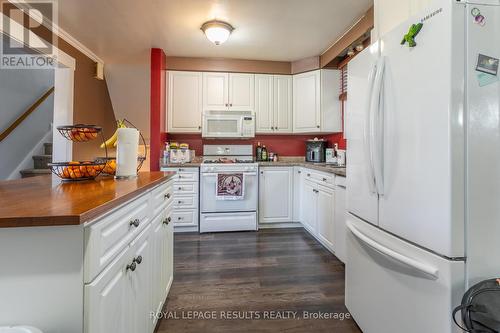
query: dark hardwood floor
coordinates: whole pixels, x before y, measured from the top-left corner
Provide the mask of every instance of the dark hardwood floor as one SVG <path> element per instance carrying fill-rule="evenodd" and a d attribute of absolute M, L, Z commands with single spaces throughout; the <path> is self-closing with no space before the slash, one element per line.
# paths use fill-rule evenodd
<path fill-rule="evenodd" d="M 174 281 L 163 313 L 170 318 L 161 320 L 157 328 L 158 333 L 175 332 L 334 332 L 338 333 L 360 332 L 352 319 L 344 319 L 348 312 L 344 305 L 344 268 L 341 262 L 324 248 L 302 228 L 292 229 L 270 229 L 252 232 L 205 234 L 175 234 Z M 329 314 L 334 319 L 308 319 L 303 317 L 307 314 Z M 345 316 L 342 321 L 338 316 Z"/>

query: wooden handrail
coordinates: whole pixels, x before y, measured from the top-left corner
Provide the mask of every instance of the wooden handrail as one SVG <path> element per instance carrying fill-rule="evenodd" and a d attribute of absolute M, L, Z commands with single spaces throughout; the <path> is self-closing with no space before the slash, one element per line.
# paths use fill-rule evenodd
<path fill-rule="evenodd" d="M 52 87 L 43 95 L 32 105 L 18 118 L 5 130 L 0 134 L 0 142 L 2 141 L 13 131 L 34 111 L 54 92 L 54 87 Z"/>

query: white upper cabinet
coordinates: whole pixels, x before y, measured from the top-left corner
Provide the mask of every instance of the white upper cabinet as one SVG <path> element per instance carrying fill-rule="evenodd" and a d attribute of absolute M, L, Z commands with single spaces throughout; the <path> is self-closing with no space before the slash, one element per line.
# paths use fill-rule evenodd
<path fill-rule="evenodd" d="M 293 78 L 293 89 L 294 93 L 293 104 L 293 115 L 294 121 L 293 132 L 320 132 L 320 100 L 321 96 L 320 91 L 320 71 L 318 70 L 295 75 Z"/>
<path fill-rule="evenodd" d="M 238 111 L 254 111 L 254 74 L 249 74 L 229 73 L 229 110 Z"/>
<path fill-rule="evenodd" d="M 214 110 L 249 111 L 254 111 L 254 74 L 226 73 L 203 73 L 203 110 Z"/>
<path fill-rule="evenodd" d="M 342 121 L 341 104 L 339 98 L 340 71 L 336 70 L 318 70 L 299 74 L 293 76 L 293 132 L 298 133 L 333 133 L 342 131 Z"/>
<path fill-rule="evenodd" d="M 273 89 L 273 76 L 264 74 L 256 74 L 255 77 L 255 102 L 256 124 L 256 133 L 273 133 L 274 125 L 273 120 L 274 122 Z"/>
<path fill-rule="evenodd" d="M 167 128 L 169 133 L 201 133 L 202 106 L 203 100 L 202 72 L 197 72 L 168 71 L 168 97 Z"/>
<path fill-rule="evenodd" d="M 257 133 L 292 133 L 292 77 L 289 75 L 272 75 L 260 74 L 255 76 L 255 96 L 256 130 Z"/>
<path fill-rule="evenodd" d="M 203 73 L 203 110 L 227 110 L 229 106 L 228 96 L 229 96 L 228 90 L 229 84 L 229 73 Z"/>
<path fill-rule="evenodd" d="M 292 77 L 288 75 L 275 75 L 274 78 L 273 100 L 274 110 L 274 131 L 277 132 L 288 133 L 292 133 L 293 129 L 292 120 L 292 98 L 293 94 L 292 81 Z"/>

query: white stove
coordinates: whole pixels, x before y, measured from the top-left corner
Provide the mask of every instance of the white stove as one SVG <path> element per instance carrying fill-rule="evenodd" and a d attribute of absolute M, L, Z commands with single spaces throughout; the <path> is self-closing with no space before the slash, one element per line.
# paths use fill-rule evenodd
<path fill-rule="evenodd" d="M 253 150 L 252 145 L 228 145 L 224 146 L 214 145 L 204 145 L 203 162 L 200 169 L 201 180 L 200 185 L 200 232 L 215 232 L 234 231 L 257 230 L 258 177 L 258 164 L 254 163 L 252 154 Z M 218 188 L 218 181 L 223 176 L 233 176 L 241 181 L 243 194 L 236 199 L 224 200 L 217 196 Z"/>

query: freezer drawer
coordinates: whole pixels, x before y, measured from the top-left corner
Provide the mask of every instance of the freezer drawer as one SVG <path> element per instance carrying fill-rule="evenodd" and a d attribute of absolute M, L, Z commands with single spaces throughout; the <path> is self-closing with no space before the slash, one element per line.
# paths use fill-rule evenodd
<path fill-rule="evenodd" d="M 450 261 L 419 248 L 389 234 L 347 213 L 347 251 L 346 280 L 346 306 L 364 333 L 423 333 L 447 333 L 456 332 L 451 318 L 452 308 L 460 303 L 460 298 L 464 291 L 464 261 Z"/>
<path fill-rule="evenodd" d="M 209 232 L 234 231 L 250 231 L 257 230 L 257 212 L 243 212 L 241 213 L 206 213 L 201 214 L 200 225 L 200 233 Z"/>

